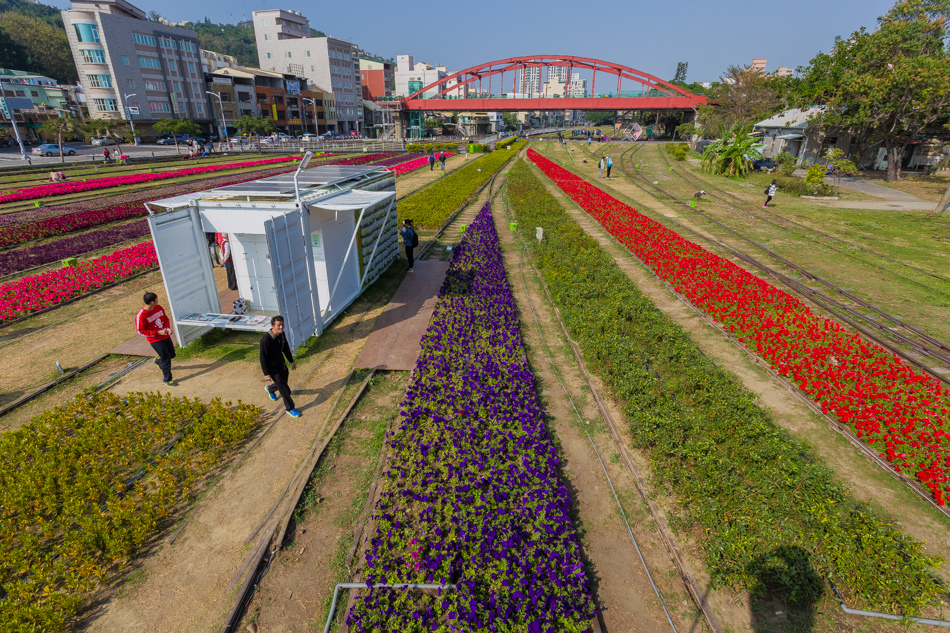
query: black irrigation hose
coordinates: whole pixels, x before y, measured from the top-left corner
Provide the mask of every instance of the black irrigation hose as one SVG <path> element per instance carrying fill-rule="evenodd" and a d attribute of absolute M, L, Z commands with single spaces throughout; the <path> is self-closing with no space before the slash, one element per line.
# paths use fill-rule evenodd
<path fill-rule="evenodd" d="M 732 254 L 739 259 L 766 272 L 776 278 L 799 294 L 809 298 L 824 309 L 862 334 L 943 383 L 950 385 L 950 378 L 943 376 L 928 365 L 912 357 L 889 342 L 879 337 L 844 314 L 825 304 L 832 303 L 839 308 L 875 324 L 895 336 L 902 337 L 891 330 L 884 327 L 877 322 L 846 307 L 821 293 L 809 288 L 761 262 L 749 255 L 742 253 L 713 237 L 707 236 L 672 219 L 666 218 L 670 223 Z M 639 173 L 630 180 L 645 191 L 657 196 L 646 186 L 637 182 L 638 179 L 647 183 L 662 194 L 691 209 L 687 204 L 668 192 L 653 184 Z M 944 359 L 941 354 L 925 348 L 917 342 L 910 342 L 915 349 L 939 358 Z M 910 328 L 894 317 L 887 317 L 900 326 Z M 779 255 L 772 253 L 777 260 L 786 261 Z M 789 262 L 789 266 L 798 270 L 802 270 Z M 804 271 L 807 276 L 815 278 L 812 274 Z M 743 240 L 752 241 L 740 235 Z M 621 161 L 626 152 L 620 156 Z M 732 232 L 728 227 L 723 227 Z"/>

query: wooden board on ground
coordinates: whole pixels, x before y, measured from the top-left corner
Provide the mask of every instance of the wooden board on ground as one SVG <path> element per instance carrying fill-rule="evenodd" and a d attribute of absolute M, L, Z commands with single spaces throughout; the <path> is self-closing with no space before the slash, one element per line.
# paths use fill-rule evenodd
<path fill-rule="evenodd" d="M 355 364 L 355 368 L 370 368 L 390 370 L 413 370 L 421 350 L 421 339 L 426 330 L 437 299 L 438 292 L 449 266 L 449 261 L 415 261 L 414 272 L 406 276 L 380 318 Z"/>
<path fill-rule="evenodd" d="M 134 356 L 156 357 L 158 356 L 144 336 L 137 334 L 130 339 L 109 350 L 109 354 L 120 354 Z M 219 296 L 220 304 L 223 310 L 228 311 L 234 300 L 240 297 L 237 290 L 225 290 L 219 292 Z M 172 340 L 176 347 L 178 346 L 177 339 L 173 331 Z"/>

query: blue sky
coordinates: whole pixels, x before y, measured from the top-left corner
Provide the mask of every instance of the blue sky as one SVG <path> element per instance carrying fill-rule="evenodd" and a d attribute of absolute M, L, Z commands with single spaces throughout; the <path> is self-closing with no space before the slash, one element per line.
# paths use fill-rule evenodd
<path fill-rule="evenodd" d="M 453 72 L 481 63 L 519 55 L 568 54 L 595 58 L 626 65 L 667 80 L 672 78 L 678 61 L 689 62 L 688 81 L 714 81 L 731 65 L 746 65 L 755 57 L 767 57 L 769 71 L 782 64 L 793 68 L 806 64 L 818 50 L 828 51 L 836 35 L 846 35 L 862 26 L 874 29 L 877 18 L 893 6 L 893 0 L 799 0 L 790 3 L 765 0 L 678 0 L 674 2 L 583 2 L 563 0 L 513 4 L 502 0 L 483 0 L 479 2 L 383 2 L 376 0 L 313 3 L 285 0 L 207 0 L 198 4 L 191 0 L 130 0 L 145 11 L 156 10 L 171 21 L 210 19 L 215 22 L 236 22 L 250 17 L 252 11 L 278 7 L 298 10 L 310 19 L 311 25 L 335 37 L 355 42 L 365 49 L 387 57 L 411 51 L 417 61 L 445 65 Z M 49 3 L 66 9 L 70 4 L 64 0 Z"/>

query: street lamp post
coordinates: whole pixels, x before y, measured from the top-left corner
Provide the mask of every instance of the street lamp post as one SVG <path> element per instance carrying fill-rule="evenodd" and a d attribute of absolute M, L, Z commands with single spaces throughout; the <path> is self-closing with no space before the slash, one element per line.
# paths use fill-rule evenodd
<path fill-rule="evenodd" d="M 11 124 L 21 153 L 21 159 L 31 162 L 25 151 L 24 146 L 15 121 L 14 109 L 7 104 L 7 111 L 9 112 Z M 0 80 L 0 97 L 4 98 L 4 103 L 6 103 L 6 94 L 5 89 L 3 86 L 2 80 Z"/>
<path fill-rule="evenodd" d="M 132 96 L 137 96 L 137 93 L 123 94 L 123 103 L 127 113 L 130 124 L 132 134 L 133 138 L 133 144 L 138 145 L 135 141 L 136 136 L 134 128 L 133 115 L 128 105 L 124 105 L 127 103 L 127 99 Z"/>
<path fill-rule="evenodd" d="M 221 116 L 219 120 L 218 132 L 219 138 L 219 145 L 224 142 L 224 140 L 227 134 L 224 109 L 223 108 L 223 102 L 219 94 L 212 91 L 206 91 L 206 93 L 218 99 L 221 110 Z"/>
<path fill-rule="evenodd" d="M 317 112 L 314 100 L 305 97 L 301 97 L 304 102 L 309 102 L 313 107 L 314 113 L 313 117 L 314 127 L 314 133 L 319 135 L 318 130 L 317 121 L 318 117 L 317 116 Z M 305 113 L 305 107 L 304 110 Z"/>

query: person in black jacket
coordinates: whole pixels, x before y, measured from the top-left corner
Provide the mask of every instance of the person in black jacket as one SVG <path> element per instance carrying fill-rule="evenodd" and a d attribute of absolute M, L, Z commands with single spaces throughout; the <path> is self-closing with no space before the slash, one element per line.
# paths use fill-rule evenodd
<path fill-rule="evenodd" d="M 279 315 L 272 318 L 270 331 L 264 334 L 260 343 L 260 361 L 265 380 L 272 381 L 274 385 L 266 385 L 265 389 L 273 402 L 277 400 L 276 392 L 280 393 L 287 412 L 292 417 L 299 418 L 302 414 L 296 409 L 288 382 L 289 378 L 289 372 L 283 358 L 290 362 L 292 368 L 296 371 L 296 365 L 284 333 L 284 318 Z"/>

